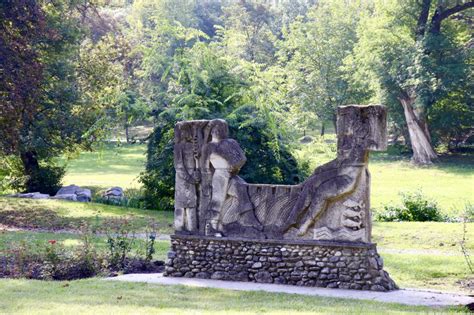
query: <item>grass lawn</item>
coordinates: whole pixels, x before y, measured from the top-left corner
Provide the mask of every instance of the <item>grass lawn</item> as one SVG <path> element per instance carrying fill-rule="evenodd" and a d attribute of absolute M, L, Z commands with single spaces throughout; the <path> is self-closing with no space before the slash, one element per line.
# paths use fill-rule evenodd
<path fill-rule="evenodd" d="M 411 222 L 394 222 L 388 223 L 374 222 L 373 233 L 373 241 L 377 243 L 380 253 L 385 261 L 386 269 L 401 287 L 419 287 L 450 291 L 468 291 L 460 285 L 459 280 L 473 279 L 474 275 L 470 274 L 459 245 L 462 237 L 463 227 L 461 223 Z M 54 222 L 69 222 L 79 218 L 93 222 L 97 219 L 97 209 L 100 208 L 99 220 L 131 213 L 135 214 L 137 222 L 137 229 L 143 228 L 148 220 L 154 219 L 159 222 L 159 233 L 168 234 L 172 232 L 172 212 L 136 210 L 92 203 L 86 204 L 55 200 L 21 200 L 10 198 L 0 198 L 0 209 L 22 209 L 23 213 L 30 213 L 30 207 L 43 210 L 33 211 L 34 215 L 28 219 L 40 224 L 44 209 L 56 213 L 59 219 L 44 222 L 43 228 L 54 229 Z M 7 247 L 7 243 L 23 241 L 34 246 L 42 247 L 50 238 L 61 242 L 66 246 L 73 246 L 79 244 L 80 237 L 74 234 L 25 231 L 11 231 L 0 234 L 0 250 Z M 169 245 L 169 241 L 158 241 L 156 245 L 157 251 L 154 259 L 164 259 Z M 474 223 L 469 223 L 467 227 L 467 248 L 474 253 Z M 105 247 L 105 239 L 98 237 L 95 242 Z M 0 210 L 0 219 L 5 211 Z M 137 246 L 141 245 L 138 241 Z"/>
<path fill-rule="evenodd" d="M 241 292 L 179 287 L 164 287 L 159 285 L 107 282 L 97 279 L 91 279 L 67 282 L 43 282 L 27 280 L 12 280 L 2 279 L 0 283 L 0 313 L 38 313 L 42 314 L 75 312 L 101 314 L 144 313 L 261 313 L 270 312 L 279 314 L 332 313 L 374 313 L 453 312 L 461 309 L 435 309 L 368 302 L 256 292 Z M 474 280 L 474 275 L 470 273 L 459 246 L 462 236 L 462 223 L 413 222 L 393 223 L 374 222 L 373 238 L 385 263 L 385 268 L 401 287 L 431 288 L 439 290 L 469 292 L 461 286 L 460 281 Z M 80 203 L 55 200 L 29 200 L 0 197 L 0 224 L 22 228 L 36 228 L 57 231 L 0 231 L 0 251 L 4 250 L 13 242 L 25 242 L 38 249 L 49 240 L 54 239 L 66 246 L 80 245 L 80 236 L 63 232 L 85 222 L 99 226 L 109 218 L 129 216 L 138 231 L 142 231 L 151 219 L 157 221 L 159 233 L 168 234 L 172 233 L 173 212 L 139 210 L 92 203 Z M 372 208 L 381 209 L 384 204 L 399 200 L 398 191 L 423 190 L 424 194 L 436 200 L 445 212 L 455 214 L 468 202 L 474 203 L 474 161 L 465 157 L 442 158 L 440 163 L 428 168 L 414 168 L 406 159 L 381 153 L 372 155 L 370 166 L 372 177 Z M 99 188 L 118 186 L 129 189 L 138 187 L 137 176 L 144 168 L 146 145 L 121 145 L 107 144 L 97 152 L 81 154 L 78 159 L 70 161 L 64 183 Z M 299 157 L 310 161 L 313 167 L 333 158 L 333 152 L 319 151 L 320 146 L 308 144 L 298 151 Z M 157 241 L 155 259 L 164 259 L 169 246 L 169 241 Z M 467 247 L 472 254 L 474 250 L 474 222 L 467 225 Z M 100 247 L 105 245 L 105 237 L 97 236 L 93 241 Z M 142 245 L 137 241 L 135 251 Z"/>
<path fill-rule="evenodd" d="M 370 155 L 369 169 L 371 174 L 371 207 L 377 210 L 382 210 L 384 205 L 398 204 L 401 199 L 399 195 L 400 192 L 413 192 L 420 189 L 425 196 L 434 200 L 439 204 L 444 213 L 458 215 L 463 211 L 467 203 L 474 204 L 474 156 L 470 155 L 462 156 L 450 156 L 440 157 L 438 163 L 428 167 L 416 167 L 410 163 L 408 156 L 398 156 L 383 152 L 375 152 Z M 312 169 L 335 158 L 335 143 L 331 144 L 332 150 L 320 140 L 307 144 L 301 144 L 295 154 L 299 160 L 308 161 Z M 325 136 L 326 141 L 334 141 L 333 136 Z"/>
<path fill-rule="evenodd" d="M 43 200 L 21 199 L 0 197 L 0 224 L 23 228 L 27 228 L 31 227 L 51 230 L 72 229 L 84 222 L 93 225 L 100 225 L 109 218 L 116 218 L 128 216 L 137 230 L 143 230 L 150 222 L 152 218 L 156 223 L 160 233 L 168 234 L 172 232 L 172 224 L 173 212 L 146 210 L 113 206 L 95 203 L 85 203 L 57 200 Z"/>
<path fill-rule="evenodd" d="M 53 282 L 25 280 L 5 280 L 0 280 L 0 313 L 11 314 L 68 314 L 73 313 L 90 314 L 241 314 L 245 313 L 298 314 L 398 314 L 418 312 L 423 313 L 444 313 L 467 312 L 464 308 L 436 308 L 407 306 L 396 304 L 321 297 L 312 297 L 277 293 L 230 291 L 226 290 L 199 288 L 192 288 L 181 286 L 164 286 L 151 284 L 133 283 L 109 282 L 97 279 L 90 279 L 67 282 Z"/>
<path fill-rule="evenodd" d="M 144 169 L 146 158 L 146 144 L 121 144 L 118 142 L 106 143 L 97 148 L 95 152 L 82 152 L 77 158 L 69 160 L 63 159 L 61 162 L 67 165 L 67 172 L 64 181 L 65 185 L 75 184 L 80 186 L 93 187 L 104 189 L 115 186 L 119 186 L 123 188 L 138 188 L 141 186 L 138 180 L 138 176 Z"/>
<path fill-rule="evenodd" d="M 410 164 L 408 157 L 395 156 L 384 153 L 372 153 L 369 167 L 372 175 L 371 198 L 373 208 L 382 209 L 384 205 L 396 203 L 400 200 L 399 192 L 410 191 L 421 189 L 425 195 L 436 200 L 445 212 L 456 214 L 460 213 L 468 202 L 474 203 L 474 157 L 470 156 L 450 157 L 442 157 L 439 163 L 431 167 L 417 168 Z M 136 177 L 144 170 L 146 145 L 142 144 L 128 144 L 106 143 L 95 152 L 84 152 L 76 159 L 68 161 L 67 173 L 64 180 L 64 184 L 73 184 L 104 189 L 113 186 L 120 186 L 124 188 L 136 188 L 141 186 Z M 301 145 L 295 154 L 299 159 L 309 161 L 311 169 L 334 158 L 336 153 L 317 142 Z M 329 135 L 324 139 L 334 141 L 333 136 Z"/>

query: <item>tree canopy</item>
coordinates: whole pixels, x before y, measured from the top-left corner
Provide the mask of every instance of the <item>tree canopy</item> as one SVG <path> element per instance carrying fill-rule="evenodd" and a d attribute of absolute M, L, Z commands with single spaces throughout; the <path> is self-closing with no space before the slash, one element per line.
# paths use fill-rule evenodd
<path fill-rule="evenodd" d="M 474 1 L 395 0 L 347 1 L 312 0 L 280 1 L 236 0 L 175 1 L 167 0 L 55 0 L 49 1 L 5 0 L 0 5 L 0 155 L 21 161 L 23 175 L 30 178 L 61 154 L 91 147 L 94 142 L 105 138 L 110 128 L 124 127 L 129 141 L 128 127 L 136 121 L 147 120 L 155 126 L 149 142 L 147 170 L 142 178 L 149 192 L 165 183 L 159 194 L 171 196 L 172 173 L 166 170 L 169 165 L 172 125 L 178 120 L 221 117 L 229 120 L 233 134 L 248 147 L 249 165 L 242 173 L 248 179 L 263 178 L 278 182 L 294 182 L 305 173 L 305 166 L 297 165 L 291 154 L 292 143 L 303 133 L 318 126 L 322 135 L 327 125 L 334 123 L 336 106 L 353 103 L 382 103 L 389 107 L 390 131 L 394 139 L 403 138 L 403 142 L 413 153 L 413 163 L 428 164 L 436 160 L 438 147 L 453 150 L 473 134 L 472 74 L 473 46 L 472 30 Z M 266 149 L 264 163 L 252 158 L 264 155 L 257 147 Z M 34 189 L 26 180 L 24 190 Z"/>

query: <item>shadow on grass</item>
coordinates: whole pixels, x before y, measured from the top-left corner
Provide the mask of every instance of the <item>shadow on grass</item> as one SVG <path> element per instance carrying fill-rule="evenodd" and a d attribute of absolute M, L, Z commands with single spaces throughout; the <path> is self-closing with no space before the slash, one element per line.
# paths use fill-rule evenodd
<path fill-rule="evenodd" d="M 132 227 L 142 232 L 153 220 L 156 223 L 159 234 L 168 234 L 172 232 L 172 221 L 173 213 L 162 211 L 144 210 L 93 203 L 84 203 L 54 200 L 25 200 L 12 198 L 0 197 L 0 224 L 5 226 L 26 229 L 42 229 L 54 231 L 65 229 L 75 230 L 85 224 L 102 228 L 105 223 L 112 218 L 125 217 L 129 217 Z"/>
<path fill-rule="evenodd" d="M 390 164 L 394 162 L 398 162 L 405 167 L 415 169 L 434 169 L 452 174 L 461 175 L 465 175 L 474 174 L 474 154 L 463 154 L 441 155 L 438 160 L 433 165 L 425 166 L 416 166 L 410 162 L 411 154 L 395 154 L 388 152 L 372 152 L 370 156 L 370 162 L 377 164 Z"/>

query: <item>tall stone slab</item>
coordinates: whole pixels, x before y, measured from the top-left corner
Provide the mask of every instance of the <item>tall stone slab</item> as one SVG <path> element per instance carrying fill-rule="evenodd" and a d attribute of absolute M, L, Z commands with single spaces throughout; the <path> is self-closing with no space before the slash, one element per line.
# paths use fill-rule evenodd
<path fill-rule="evenodd" d="M 385 150 L 387 145 L 386 128 L 386 108 L 380 105 L 350 105 L 338 107 L 337 115 L 337 158 L 318 167 L 308 179 L 297 185 L 249 184 L 237 175 L 247 159 L 238 142 L 230 138 L 227 123 L 222 119 L 179 122 L 175 128 L 175 167 L 176 171 L 175 200 L 175 230 L 166 275 L 193 277 L 197 276 L 259 282 L 263 278 L 268 282 L 360 289 L 391 290 L 397 287 L 384 270 L 382 260 L 377 254 L 375 245 L 371 243 L 370 174 L 368 170 L 369 151 Z M 287 247 L 291 248 L 292 255 L 275 254 Z M 338 253 L 345 249 L 345 258 L 339 261 Z M 293 255 L 307 257 L 297 261 Z M 222 255 L 230 250 L 233 255 Z M 256 268 L 262 272 L 257 277 Z M 257 262 L 256 266 L 249 261 Z"/>

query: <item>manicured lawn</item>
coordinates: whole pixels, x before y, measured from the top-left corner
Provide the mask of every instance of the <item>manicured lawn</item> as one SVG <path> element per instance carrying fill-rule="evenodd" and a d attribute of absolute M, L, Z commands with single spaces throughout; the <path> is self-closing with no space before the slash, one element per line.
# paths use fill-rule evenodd
<path fill-rule="evenodd" d="M 420 287 L 441 290 L 468 292 L 457 282 L 461 280 L 474 279 L 470 273 L 460 249 L 463 227 L 460 223 L 416 222 L 374 222 L 373 233 L 373 241 L 377 243 L 380 253 L 385 261 L 386 269 L 401 287 Z M 10 207 L 21 209 L 27 213 L 32 205 L 36 209 L 48 209 L 57 213 L 60 218 L 59 222 L 69 222 L 72 218 L 79 217 L 93 222 L 96 218 L 95 206 L 101 209 L 99 220 L 128 213 L 136 213 L 138 221 L 136 225 L 138 229 L 143 228 L 148 220 L 155 219 L 159 222 L 159 233 L 166 234 L 172 233 L 172 212 L 144 211 L 90 203 L 86 204 L 62 201 L 22 200 L 7 198 L 1 198 L 0 203 L 3 209 Z M 42 247 L 51 239 L 55 239 L 67 246 L 79 245 L 80 237 L 74 234 L 25 231 L 16 231 L 0 233 L 0 248 L 5 248 L 7 243 L 24 241 L 34 247 Z M 169 241 L 158 241 L 156 245 L 157 251 L 154 259 L 165 259 L 169 245 Z M 472 253 L 474 249 L 474 223 L 468 223 L 467 228 L 467 247 Z M 105 246 L 105 238 L 98 237 L 95 242 L 101 246 Z M 41 222 L 42 215 L 40 211 L 35 217 L 36 222 Z M 47 222 L 45 228 L 51 228 L 51 222 Z"/>
<path fill-rule="evenodd" d="M 420 189 L 425 196 L 436 201 L 446 214 L 459 215 L 464 209 L 467 203 L 474 203 L 474 155 L 441 157 L 438 163 L 428 167 L 416 167 L 411 164 L 408 156 L 401 156 L 393 155 L 383 152 L 377 152 L 370 155 L 369 169 L 371 173 L 371 207 L 381 211 L 384 205 L 398 204 L 400 200 L 399 192 L 413 192 Z M 334 142 L 331 151 L 324 142 L 317 141 L 309 144 L 301 144 L 295 152 L 299 160 L 309 162 L 312 169 L 336 157 Z M 327 141 L 334 141 L 332 134 L 323 138 Z"/>
<path fill-rule="evenodd" d="M 168 234 L 172 232 L 172 222 L 173 212 L 146 210 L 113 206 L 95 203 L 85 203 L 56 200 L 37 200 L 0 197 L 0 224 L 23 228 L 32 227 L 54 230 L 63 229 L 70 229 L 80 225 L 85 222 L 91 225 L 96 225 L 100 226 L 106 219 L 128 216 L 138 230 L 143 230 L 154 219 L 160 232 Z"/>
<path fill-rule="evenodd" d="M 0 313 L 13 313 L 58 314 L 74 312 L 99 314 L 146 313 L 224 313 L 228 314 L 245 313 L 305 314 L 314 313 L 379 313 L 444 312 L 460 311 L 460 309 L 435 309 L 356 301 L 255 292 L 251 293 L 179 287 L 165 287 L 157 285 L 108 282 L 97 279 L 66 282 L 43 282 L 27 280 L 4 280 L 0 281 Z M 373 238 L 385 263 L 385 268 L 401 287 L 433 288 L 438 290 L 468 292 L 459 281 L 474 280 L 474 275 L 470 273 L 459 246 L 462 236 L 463 227 L 461 223 L 416 222 L 390 223 L 374 222 Z M 164 234 L 172 233 L 173 212 L 150 211 L 91 203 L 81 203 L 53 200 L 29 200 L 0 197 L 0 224 L 27 228 L 31 227 L 59 231 L 55 233 L 44 231 L 0 231 L 0 251 L 5 250 L 11 243 L 25 242 L 33 249 L 42 248 L 51 238 L 66 246 L 78 246 L 81 241 L 78 234 L 63 233 L 83 223 L 100 226 L 110 218 L 129 217 L 137 231 L 143 231 L 151 220 L 158 222 L 158 232 Z M 372 155 L 370 165 L 372 176 L 372 207 L 378 210 L 392 201 L 399 202 L 398 191 L 412 191 L 421 188 L 426 195 L 436 200 L 446 213 L 457 214 L 467 201 L 474 203 L 474 163 L 470 157 L 442 158 L 440 163 L 428 168 L 414 168 L 407 159 L 380 153 Z M 124 145 L 120 147 L 108 143 L 98 152 L 81 154 L 79 158 L 69 162 L 65 183 L 98 188 L 120 186 L 124 188 L 135 188 L 139 186 L 136 177 L 144 169 L 146 145 Z M 335 153 L 310 144 L 298 151 L 299 157 L 310 161 L 313 167 L 331 159 Z M 165 259 L 169 246 L 169 241 L 157 241 L 155 259 Z M 474 253 L 474 222 L 467 225 L 467 248 Z M 99 247 L 106 247 L 105 236 L 95 236 L 94 243 Z M 141 246 L 141 241 L 136 242 L 135 251 Z"/>
<path fill-rule="evenodd" d="M 106 143 L 97 148 L 94 152 L 82 152 L 79 156 L 69 160 L 63 159 L 61 161 L 67 165 L 67 172 L 64 181 L 64 185 L 75 184 L 80 186 L 93 187 L 104 189 L 115 186 L 119 186 L 123 188 L 137 188 L 142 185 L 138 182 L 138 176 L 144 169 L 146 148 L 146 144 L 121 144 L 117 142 Z"/>
<path fill-rule="evenodd" d="M 425 195 L 436 200 L 446 213 L 458 214 L 468 202 L 474 203 L 474 156 L 464 156 L 442 157 L 438 163 L 430 167 L 421 168 L 411 165 L 408 156 L 396 156 L 381 152 L 372 154 L 369 167 L 372 175 L 371 198 L 373 208 L 382 209 L 384 205 L 396 203 L 400 200 L 399 193 L 406 191 L 410 192 L 421 189 Z M 67 162 L 68 169 L 63 183 L 100 188 L 106 188 L 119 185 L 123 188 L 138 188 L 140 184 L 137 179 L 139 174 L 144 170 L 146 146 L 145 144 L 127 144 L 107 143 L 93 152 L 83 152 L 77 158 Z M 335 154 L 335 143 L 329 144 L 321 142 L 298 145 L 299 149 L 294 152 L 299 159 L 310 163 L 311 169 L 334 158 Z M 334 142 L 334 135 L 326 135 L 324 140 Z M 332 151 L 328 146 L 332 146 Z"/>
<path fill-rule="evenodd" d="M 54 282 L 23 280 L 0 280 L 0 313 L 11 314 L 69 314 L 73 313 L 88 314 L 253 314 L 257 313 L 288 314 L 398 314 L 418 312 L 423 313 L 445 313 L 466 312 L 466 309 L 458 308 L 436 308 L 407 306 L 395 304 L 322 297 L 313 297 L 276 293 L 231 291 L 214 289 L 198 288 L 192 288 L 180 286 L 163 286 L 150 284 L 134 283 L 109 282 L 97 279 L 82 280 L 67 282 Z"/>

